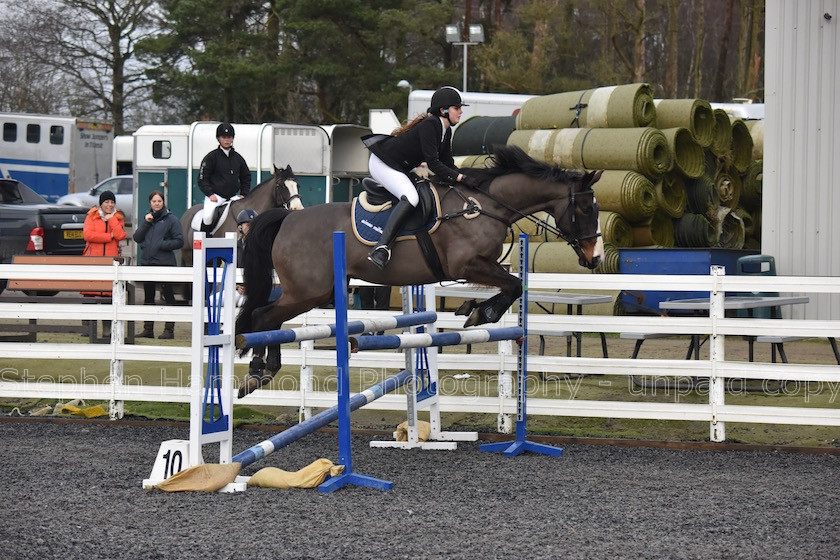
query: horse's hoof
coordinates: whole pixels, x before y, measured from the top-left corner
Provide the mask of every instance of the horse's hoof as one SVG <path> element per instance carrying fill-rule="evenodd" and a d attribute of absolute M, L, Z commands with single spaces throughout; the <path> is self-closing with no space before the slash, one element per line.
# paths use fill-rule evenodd
<path fill-rule="evenodd" d="M 479 309 L 475 309 L 469 316 L 464 325 L 464 328 L 475 326 L 480 324 L 480 314 L 478 310 Z"/>
<path fill-rule="evenodd" d="M 455 316 L 462 315 L 466 315 L 470 314 L 472 310 L 479 306 L 478 305 L 475 299 L 471 299 L 473 300 L 468 300 L 462 303 L 454 312 Z"/>
<path fill-rule="evenodd" d="M 254 391 L 271 382 L 274 376 L 270 374 L 258 375 L 249 374 L 242 382 L 240 385 L 238 393 L 238 398 L 242 398 Z"/>

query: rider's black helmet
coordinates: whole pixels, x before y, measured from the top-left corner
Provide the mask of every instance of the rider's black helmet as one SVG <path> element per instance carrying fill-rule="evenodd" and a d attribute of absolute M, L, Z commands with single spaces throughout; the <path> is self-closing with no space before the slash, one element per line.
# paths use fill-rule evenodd
<path fill-rule="evenodd" d="M 216 132 L 216 138 L 223 136 L 227 136 L 234 137 L 235 135 L 234 129 L 230 123 L 222 123 L 217 127 Z"/>
<path fill-rule="evenodd" d="M 468 104 L 463 103 L 462 100 L 461 93 L 455 88 L 451 86 L 444 86 L 440 88 L 432 95 L 430 108 L 428 112 L 437 115 L 439 109 L 443 108 L 445 109 L 451 106 L 468 106 Z"/>
<path fill-rule="evenodd" d="M 240 211 L 236 218 L 237 225 L 241 225 L 245 223 L 249 223 L 258 215 L 255 211 L 248 209 Z"/>

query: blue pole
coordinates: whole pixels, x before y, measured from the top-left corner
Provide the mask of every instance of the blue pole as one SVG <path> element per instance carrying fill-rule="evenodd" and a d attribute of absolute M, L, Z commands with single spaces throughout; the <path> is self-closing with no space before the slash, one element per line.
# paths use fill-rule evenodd
<path fill-rule="evenodd" d="M 522 294 L 519 301 L 518 323 L 525 333 L 524 340 L 519 347 L 517 365 L 517 418 L 515 434 L 515 440 L 511 442 L 505 442 L 484 444 L 480 446 L 480 451 L 495 452 L 500 451 L 506 456 L 516 456 L 525 451 L 529 451 L 552 456 L 562 456 L 564 452 L 562 448 L 526 441 L 527 429 L 527 325 L 528 301 L 528 273 L 529 267 L 528 258 L 529 254 L 528 237 L 522 232 L 519 237 L 519 264 L 520 278 L 522 282 Z"/>

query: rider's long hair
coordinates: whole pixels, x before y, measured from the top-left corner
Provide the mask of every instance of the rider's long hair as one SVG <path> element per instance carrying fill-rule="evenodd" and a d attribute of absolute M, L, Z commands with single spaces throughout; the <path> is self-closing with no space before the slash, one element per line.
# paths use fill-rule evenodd
<path fill-rule="evenodd" d="M 291 211 L 280 208 L 275 208 L 263 212 L 255 217 L 251 222 L 250 228 L 244 242 L 244 247 L 242 257 L 243 271 L 246 294 L 245 302 L 239 311 L 236 322 L 236 333 L 246 333 L 252 331 L 252 315 L 255 310 L 268 304 L 268 299 L 272 288 L 273 276 L 272 246 L 283 220 Z"/>
<path fill-rule="evenodd" d="M 393 136 L 398 136 L 406 132 L 412 128 L 431 115 L 430 113 L 424 113 L 420 114 L 411 121 L 407 122 L 406 124 L 401 127 L 394 130 L 391 134 Z"/>

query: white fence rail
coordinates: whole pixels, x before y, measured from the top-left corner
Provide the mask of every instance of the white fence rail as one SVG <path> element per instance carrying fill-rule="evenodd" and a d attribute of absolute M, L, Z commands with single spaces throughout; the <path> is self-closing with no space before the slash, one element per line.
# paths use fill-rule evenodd
<path fill-rule="evenodd" d="M 528 411 L 535 415 L 709 421 L 711 441 L 725 440 L 725 422 L 793 424 L 840 426 L 840 414 L 834 398 L 840 389 L 840 365 L 763 363 L 726 360 L 726 337 L 755 336 L 799 336 L 825 339 L 840 336 L 840 320 L 815 320 L 731 318 L 724 315 L 721 302 L 725 292 L 778 292 L 794 295 L 840 293 L 840 282 L 831 277 L 730 276 L 580 275 L 536 274 L 530 274 L 530 290 L 572 291 L 667 290 L 711 293 L 713 309 L 707 317 L 683 316 L 529 315 L 529 327 L 545 332 L 667 333 L 709 335 L 710 357 L 703 360 L 529 356 L 530 373 L 600 375 L 625 378 L 629 375 L 671 379 L 682 377 L 708 379 L 708 402 L 701 403 L 529 398 Z M 127 305 L 124 296 L 126 282 L 161 281 L 191 283 L 192 271 L 186 268 L 115 266 L 67 266 L 60 269 L 64 278 L 114 281 L 114 296 L 112 305 L 0 302 L 0 319 L 114 320 L 112 344 L 0 342 L 0 360 L 6 363 L 12 358 L 107 360 L 111 363 L 109 383 L 67 382 L 78 375 L 62 377 L 60 364 L 48 378 L 40 379 L 7 375 L 20 372 L 0 364 L 0 397 L 101 400 L 110 401 L 112 417 L 121 416 L 123 401 L 189 402 L 189 387 L 140 385 L 132 375 L 124 375 L 124 363 L 135 361 L 158 361 L 183 364 L 189 369 L 190 348 L 144 344 L 127 344 L 117 341 L 126 321 L 158 321 L 191 322 L 192 313 L 189 307 Z M 516 368 L 516 355 L 509 342 L 502 342 L 494 354 L 461 353 L 451 348 L 437 356 L 440 371 L 498 371 L 498 396 L 449 395 L 441 391 L 441 411 L 514 415 L 517 408 L 510 375 Z M 746 406 L 727 403 L 724 388 L 729 379 L 780 380 L 815 384 L 832 395 L 828 406 Z M 308 391 L 302 378 L 294 389 L 260 390 L 236 401 L 241 404 L 294 407 L 302 410 L 336 405 L 336 394 L 325 391 Z M 316 349 L 306 342 L 296 347 L 285 345 L 282 364 L 300 366 L 303 377 L 315 366 L 335 366 L 334 351 Z M 404 354 L 396 352 L 361 352 L 351 357 L 351 368 L 398 371 L 404 367 Z M 57 267 L 39 265 L 0 265 L 0 278 L 55 278 Z M 332 310 L 316 309 L 295 319 L 286 325 L 334 323 Z M 405 397 L 388 394 L 366 408 L 384 410 L 405 410 Z M 439 313 L 438 328 L 461 328 L 464 318 L 447 312 Z M 384 311 L 351 311 L 349 320 L 380 314 Z M 514 326 L 516 316 L 508 313 L 498 326 Z"/>

